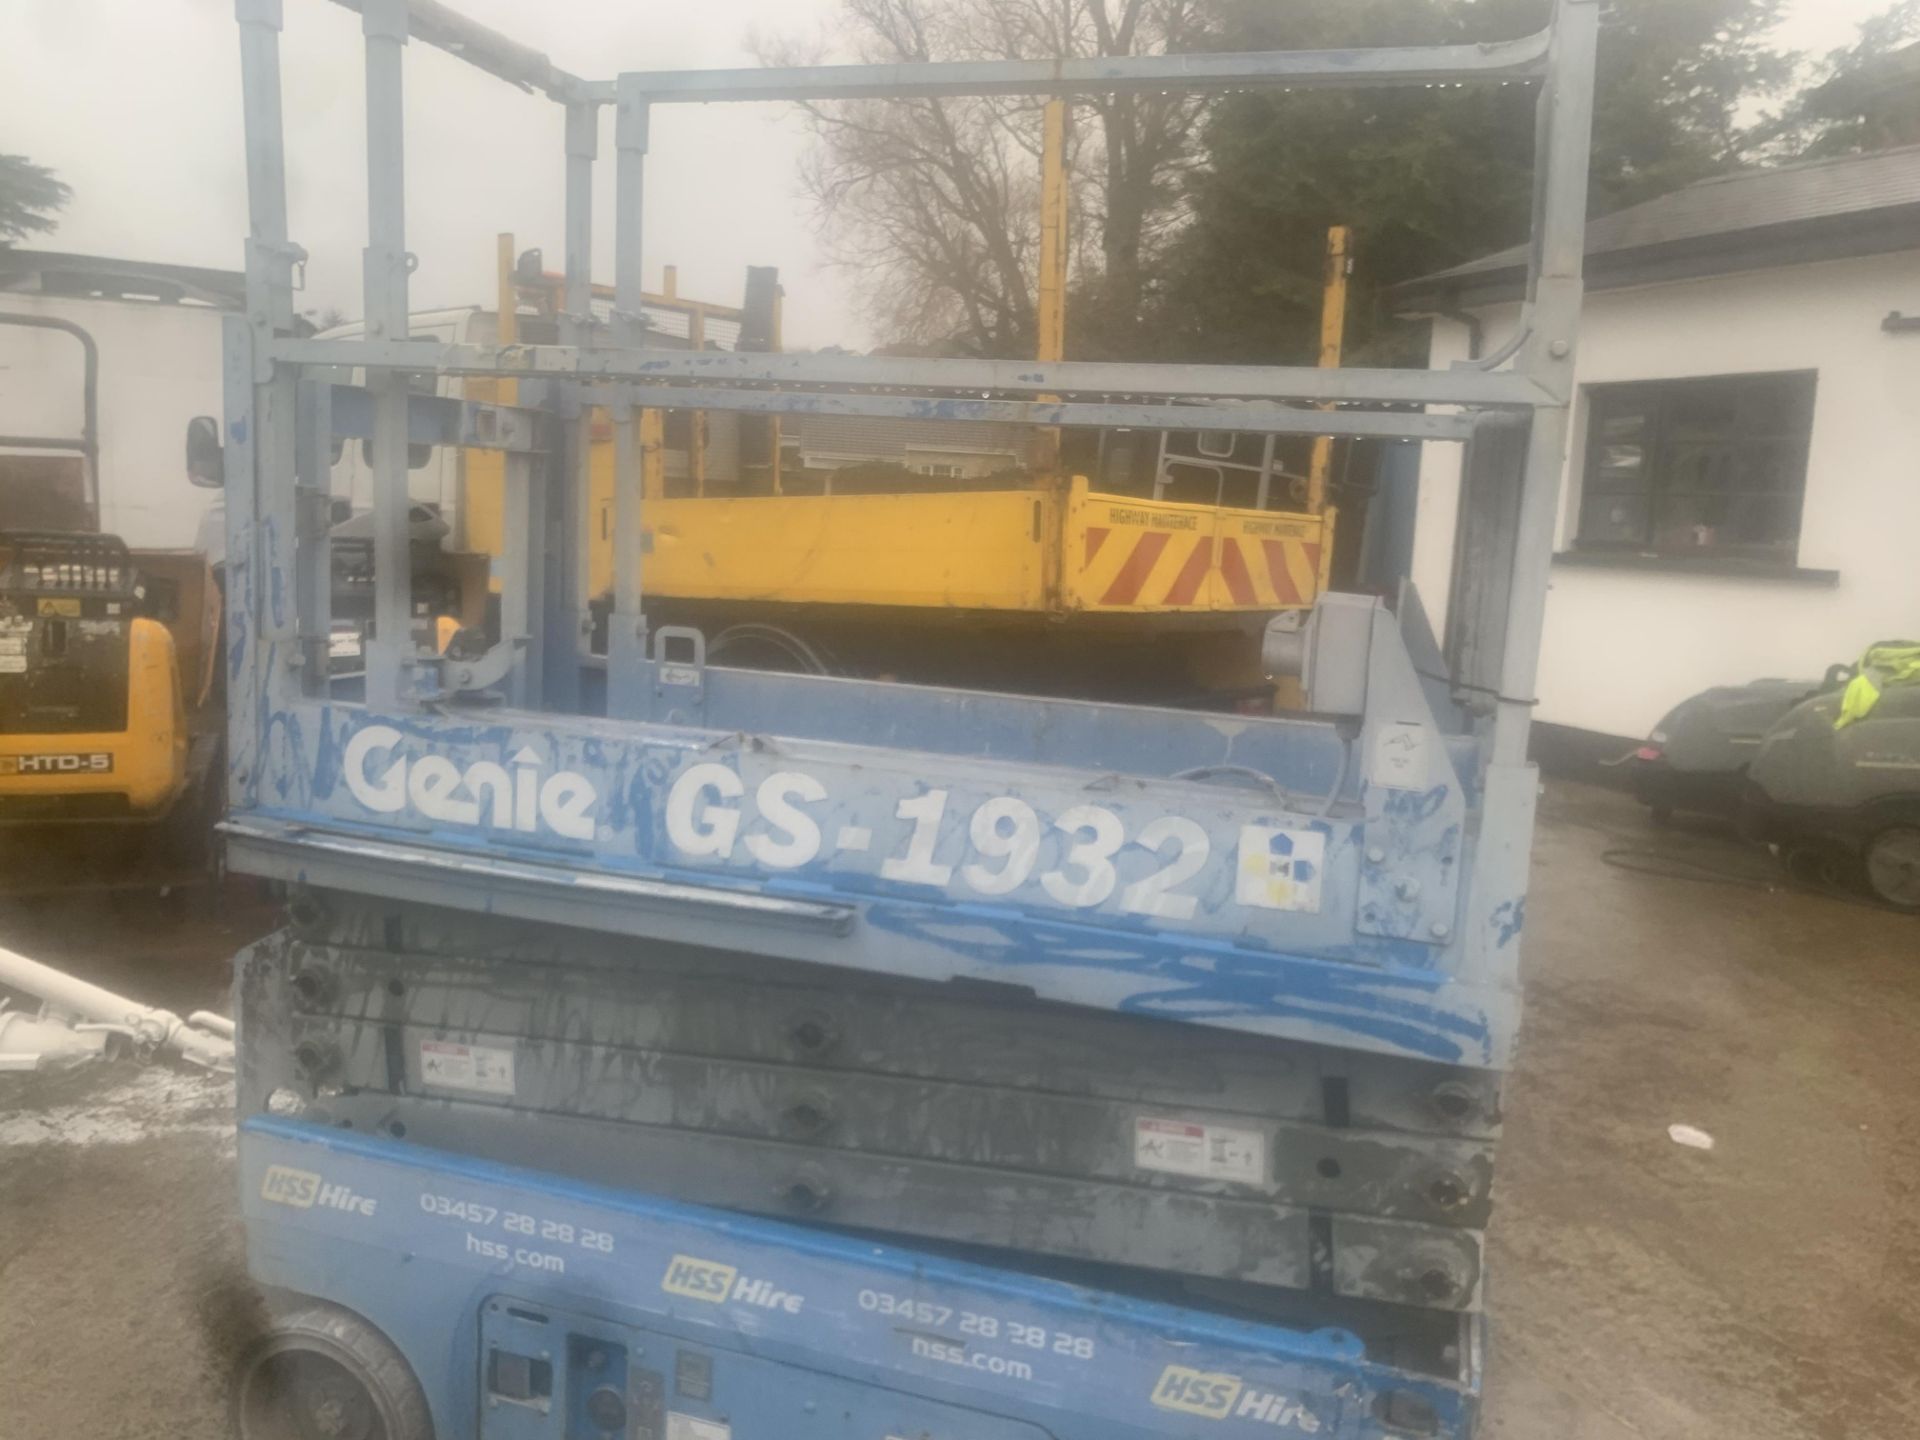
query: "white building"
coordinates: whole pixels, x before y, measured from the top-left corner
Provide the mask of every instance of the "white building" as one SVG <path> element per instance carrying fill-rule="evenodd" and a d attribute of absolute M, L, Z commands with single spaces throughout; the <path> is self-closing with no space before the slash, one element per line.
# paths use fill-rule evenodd
<path fill-rule="evenodd" d="M 78 324 L 92 336 L 99 351 L 99 483 L 102 527 L 137 548 L 185 548 L 194 544 L 203 515 L 216 493 L 190 485 L 184 461 L 185 426 L 194 415 L 222 415 L 221 316 L 244 307 L 243 276 L 235 272 L 0 247 L 0 311 L 55 317 Z M 0 325 L 0 436 L 79 437 L 83 422 L 83 353 L 75 338 L 57 331 Z M 71 467 L 77 482 L 80 462 L 76 455 L 29 461 L 0 451 L 0 526 L 8 523 L 8 467 Z"/>
<path fill-rule="evenodd" d="M 1715 179 L 1593 222 L 1574 423 L 1547 615 L 1537 718 L 1595 752 L 1619 737 L 1642 737 L 1675 702 L 1707 686 L 1768 676 L 1815 677 L 1878 640 L 1920 636 L 1920 320 L 1920 263 L 1920 147 Z M 1496 350 L 1514 333 L 1525 258 L 1513 250 L 1402 286 L 1395 308 L 1432 321 L 1431 363 L 1437 367 Z M 1460 447 L 1429 446 L 1421 474 L 1413 567 L 1416 582 L 1442 627 L 1453 557 L 1460 483 Z"/>

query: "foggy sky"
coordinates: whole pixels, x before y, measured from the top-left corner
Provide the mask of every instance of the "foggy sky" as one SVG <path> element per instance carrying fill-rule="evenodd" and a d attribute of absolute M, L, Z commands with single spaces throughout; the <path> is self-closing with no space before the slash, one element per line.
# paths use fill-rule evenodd
<path fill-rule="evenodd" d="M 56 231 L 28 240 L 33 247 L 239 269 L 246 220 L 237 47 L 232 0 L 0 0 L 0 148 L 51 166 L 76 192 Z M 850 302 L 860 281 L 826 265 L 815 218 L 795 193 L 794 172 L 804 137 L 781 106 L 673 107 L 654 110 L 643 245 L 647 287 L 657 288 L 662 263 L 678 265 L 682 294 L 736 303 L 747 264 L 779 265 L 787 291 L 786 338 L 790 347 L 871 341 Z M 491 300 L 495 232 L 513 230 L 521 247 L 541 246 L 558 269 L 562 237 L 562 121 L 557 105 L 518 92 L 425 45 L 408 46 L 408 245 L 421 257 L 411 296 L 416 309 Z M 291 234 L 312 254 L 302 306 L 360 314 L 359 259 L 366 223 L 359 17 L 322 0 L 286 0 L 282 51 L 290 167 Z M 750 32 L 811 35 L 836 7 L 827 0 L 453 0 L 463 12 L 549 54 L 559 65 L 598 79 L 628 69 L 751 65 Z M 1796 0 L 1780 43 L 1817 52 L 1850 42 L 1857 22 L 1886 8 L 1887 0 Z M 611 117 L 603 122 L 595 275 L 611 280 Z"/>

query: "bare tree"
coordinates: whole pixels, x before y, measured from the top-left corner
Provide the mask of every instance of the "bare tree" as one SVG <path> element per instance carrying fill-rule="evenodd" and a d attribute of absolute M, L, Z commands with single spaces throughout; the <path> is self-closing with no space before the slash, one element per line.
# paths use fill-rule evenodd
<path fill-rule="evenodd" d="M 980 354 L 1025 355 L 1033 346 L 1039 227 L 1040 104 L 1030 99 L 917 99 L 804 106 L 815 142 L 801 176 L 839 262 L 861 272 L 868 315 L 890 341 Z M 1200 108 L 1191 97 L 1155 95 L 1077 100 L 1068 153 L 1074 170 L 1075 254 L 1080 293 L 1095 297 L 1105 337 L 1125 337 L 1139 324 L 1147 258 L 1177 221 L 1178 171 L 1191 160 Z M 832 48 L 869 63 L 1128 55 L 1195 48 L 1200 37 L 1199 0 L 843 0 L 840 22 L 827 38 Z M 762 59 L 779 64 L 814 58 L 790 45 L 763 44 Z"/>

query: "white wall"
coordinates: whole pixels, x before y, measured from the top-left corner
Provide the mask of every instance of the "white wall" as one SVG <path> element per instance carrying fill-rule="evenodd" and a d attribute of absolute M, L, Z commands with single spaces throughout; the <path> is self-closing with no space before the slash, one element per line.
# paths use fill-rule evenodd
<path fill-rule="evenodd" d="M 1884 334 L 1880 324 L 1888 312 L 1920 306 L 1920 252 L 1593 294 L 1585 310 L 1579 364 L 1581 387 L 1557 548 L 1571 545 L 1586 421 L 1585 385 L 1816 368 L 1819 375 L 1798 565 L 1839 572 L 1838 584 L 1555 566 L 1548 606 L 1537 719 L 1619 735 L 1642 736 L 1677 701 L 1709 685 L 1770 676 L 1815 677 L 1879 639 L 1920 635 L 1920 336 Z M 1422 466 L 1414 576 L 1440 625 L 1450 576 L 1459 480 L 1459 447 L 1430 446 Z M 1430 363 L 1442 367 L 1466 353 L 1465 327 L 1444 320 L 1436 323 Z M 1486 311 L 1488 349 L 1512 334 L 1516 306 Z"/>
<path fill-rule="evenodd" d="M 216 492 L 194 488 L 185 476 L 184 435 L 188 420 L 198 414 L 221 416 L 221 314 L 207 307 L 0 293 L 0 310 L 48 315 L 72 321 L 89 331 L 99 347 L 100 487 L 104 528 L 139 548 L 186 548 L 194 543 L 201 517 Z M 78 436 L 82 426 L 82 354 L 74 338 L 59 332 L 0 326 L 0 433 Z"/>

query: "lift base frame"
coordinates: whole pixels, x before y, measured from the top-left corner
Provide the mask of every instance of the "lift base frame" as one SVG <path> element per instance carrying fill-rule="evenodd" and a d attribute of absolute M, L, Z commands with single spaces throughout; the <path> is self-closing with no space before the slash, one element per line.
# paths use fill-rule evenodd
<path fill-rule="evenodd" d="M 263 1284 L 341 1305 L 380 1329 L 403 1353 L 428 1397 L 438 1434 L 492 1440 L 602 1440 L 585 1398 L 605 1386 L 621 1395 L 632 1440 L 820 1440 L 851 1435 L 942 1440 L 1135 1440 L 1153 1437 L 1306 1435 L 1335 1440 L 1465 1434 L 1478 1407 L 1482 1323 L 1461 1316 L 1457 1374 L 1444 1380 L 1369 1361 L 1358 1338 L 1338 1328 L 1302 1329 L 1143 1299 L 908 1248 L 557 1181 L 551 1177 L 281 1118 L 255 1118 L 242 1127 L 240 1165 L 253 1271 Z"/>

